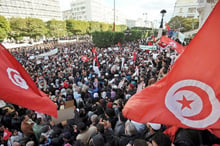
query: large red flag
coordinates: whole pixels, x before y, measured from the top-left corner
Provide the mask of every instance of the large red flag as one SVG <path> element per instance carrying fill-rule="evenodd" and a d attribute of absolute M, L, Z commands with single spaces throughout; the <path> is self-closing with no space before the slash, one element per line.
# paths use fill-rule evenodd
<path fill-rule="evenodd" d="M 170 46 L 174 49 L 179 53 L 182 53 L 184 50 L 185 49 L 182 45 L 175 41 L 165 36 L 162 36 L 160 40 L 160 44 L 161 42 L 165 43 L 165 44 Z"/>
<path fill-rule="evenodd" d="M 57 117 L 57 108 L 55 104 L 50 100 L 48 96 L 39 90 L 28 74 L 17 60 L 0 44 L 0 69 L 1 77 L 0 88 L 1 86 L 0 95 L 0 99 L 10 103 L 19 105 L 23 107 L 38 111 L 52 116 Z"/>
<path fill-rule="evenodd" d="M 219 1 L 203 26 L 185 50 L 175 63 L 171 71 L 166 76 L 156 83 L 144 89 L 133 96 L 129 99 L 124 108 L 123 111 L 124 116 L 132 120 L 140 122 L 149 122 L 160 123 L 168 125 L 173 125 L 181 127 L 189 128 L 206 129 L 210 128 L 216 130 L 220 130 L 220 78 L 218 77 L 220 73 L 220 56 L 219 58 L 220 51 L 219 40 L 220 28 L 219 30 L 220 22 L 220 3 Z"/>

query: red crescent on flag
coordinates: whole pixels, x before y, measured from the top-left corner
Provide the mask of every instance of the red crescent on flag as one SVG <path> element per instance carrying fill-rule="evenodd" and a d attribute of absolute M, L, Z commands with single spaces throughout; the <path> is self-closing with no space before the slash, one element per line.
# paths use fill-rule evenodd
<path fill-rule="evenodd" d="M 201 105 L 203 105 L 202 110 L 200 113 L 194 116 L 184 116 L 184 117 L 189 119 L 192 120 L 198 120 L 206 118 L 211 112 L 212 110 L 212 106 L 211 104 L 208 96 L 207 93 L 200 88 L 193 86 L 185 86 L 187 87 L 183 87 L 177 90 L 174 94 L 175 94 L 180 91 L 183 90 L 191 91 L 195 93 L 199 96 L 202 101 L 203 104 Z"/>

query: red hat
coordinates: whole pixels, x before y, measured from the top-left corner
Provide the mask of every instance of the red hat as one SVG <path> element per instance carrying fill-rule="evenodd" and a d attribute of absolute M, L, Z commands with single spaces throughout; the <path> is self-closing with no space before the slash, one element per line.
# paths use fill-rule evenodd
<path fill-rule="evenodd" d="M 131 83 L 128 85 L 132 88 L 134 88 L 134 85 Z"/>
<path fill-rule="evenodd" d="M 112 108 L 113 103 L 112 102 L 108 102 L 107 106 L 108 108 Z"/>

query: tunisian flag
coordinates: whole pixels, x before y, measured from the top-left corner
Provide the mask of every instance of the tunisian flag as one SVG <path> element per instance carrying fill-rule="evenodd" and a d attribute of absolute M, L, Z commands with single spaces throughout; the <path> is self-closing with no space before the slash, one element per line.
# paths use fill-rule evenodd
<path fill-rule="evenodd" d="M 85 62 L 89 61 L 89 57 L 88 59 L 86 55 L 79 57 Z"/>
<path fill-rule="evenodd" d="M 1 79 L 0 86 L 1 90 L 0 91 L 0 99 L 1 99 L 7 102 L 14 104 L 40 112 L 57 117 L 57 109 L 56 104 L 52 102 L 48 96 L 37 88 L 35 84 L 32 80 L 29 75 L 24 69 L 18 61 L 0 44 L 0 74 L 0 81 Z"/>
<path fill-rule="evenodd" d="M 168 23 L 165 23 L 167 31 L 168 33 L 170 30 L 170 28 Z"/>
<path fill-rule="evenodd" d="M 179 53 L 181 54 L 184 50 L 185 49 L 182 45 L 175 41 L 165 36 L 162 36 L 160 40 L 160 44 L 162 41 L 162 43 L 166 43 L 165 44 L 170 46 L 174 49 Z"/>
<path fill-rule="evenodd" d="M 94 48 L 93 46 L 92 51 L 96 56 L 97 54 L 95 47 Z"/>
<path fill-rule="evenodd" d="M 219 40 L 220 28 L 219 30 L 220 22 L 220 3 L 219 1 L 203 26 L 182 54 L 175 63 L 171 71 L 166 76 L 156 83 L 148 87 L 137 93 L 129 99 L 124 108 L 123 111 L 124 116 L 132 120 L 143 123 L 148 122 L 161 123 L 167 125 L 172 125 L 187 128 L 205 129 L 220 130 L 220 76 L 220 56 L 219 58 L 220 50 Z"/>
<path fill-rule="evenodd" d="M 10 130 L 4 129 L 3 138 L 3 140 L 8 140 L 9 138 L 12 134 L 12 132 L 8 131 Z"/>
<path fill-rule="evenodd" d="M 112 31 L 115 31 L 115 22 L 113 22 L 113 26 Z"/>

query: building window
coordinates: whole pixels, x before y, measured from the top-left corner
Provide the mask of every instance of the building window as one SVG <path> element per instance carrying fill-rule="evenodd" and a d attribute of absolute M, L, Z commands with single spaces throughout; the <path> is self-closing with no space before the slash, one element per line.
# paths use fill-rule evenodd
<path fill-rule="evenodd" d="M 217 1 L 215 0 L 207 0 L 208 3 L 215 3 Z"/>
<path fill-rule="evenodd" d="M 204 3 L 204 0 L 198 0 L 198 3 Z"/>
<path fill-rule="evenodd" d="M 183 8 L 180 8 L 179 11 L 179 13 L 183 13 Z"/>
<path fill-rule="evenodd" d="M 196 8 L 189 8 L 188 11 L 188 13 L 195 13 L 196 12 Z"/>

